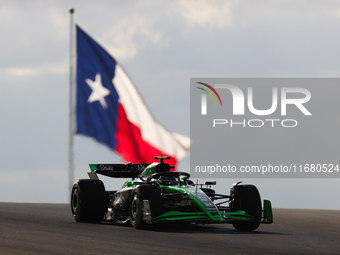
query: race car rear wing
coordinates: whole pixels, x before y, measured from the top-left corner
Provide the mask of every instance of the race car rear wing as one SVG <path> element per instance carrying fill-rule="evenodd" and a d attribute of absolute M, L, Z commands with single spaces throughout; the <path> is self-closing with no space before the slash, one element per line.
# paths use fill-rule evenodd
<path fill-rule="evenodd" d="M 136 164 L 128 163 L 126 164 L 89 164 L 91 171 L 92 172 L 88 173 L 90 178 L 93 179 L 98 179 L 95 174 L 100 174 L 106 176 L 116 178 L 131 178 L 133 179 L 143 171 L 149 164 Z"/>

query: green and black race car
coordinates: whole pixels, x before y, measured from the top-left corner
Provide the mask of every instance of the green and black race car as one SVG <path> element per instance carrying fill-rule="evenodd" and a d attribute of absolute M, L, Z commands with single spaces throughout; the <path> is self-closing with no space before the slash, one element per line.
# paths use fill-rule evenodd
<path fill-rule="evenodd" d="M 160 223 L 175 223 L 180 222 L 217 224 L 218 223 L 230 223 L 239 231 L 249 231 L 257 229 L 261 223 L 273 223 L 271 204 L 269 200 L 263 200 L 263 210 L 258 189 L 252 185 L 242 185 L 238 182 L 232 186 L 229 195 L 216 194 L 212 186 L 217 182 L 206 182 L 204 188 L 202 184 L 195 183 L 189 179 L 190 173 L 169 170 L 173 167 L 163 162 L 170 157 L 153 157 L 161 161 L 150 164 L 90 164 L 91 172 L 88 173 L 90 178 L 79 180 L 73 185 L 71 196 L 71 208 L 74 219 L 78 222 L 93 222 L 110 221 L 118 223 L 129 223 L 137 229 Z M 123 187 L 117 191 L 107 191 L 102 181 L 98 179 L 97 174 L 117 178 L 133 178 L 124 183 Z"/>

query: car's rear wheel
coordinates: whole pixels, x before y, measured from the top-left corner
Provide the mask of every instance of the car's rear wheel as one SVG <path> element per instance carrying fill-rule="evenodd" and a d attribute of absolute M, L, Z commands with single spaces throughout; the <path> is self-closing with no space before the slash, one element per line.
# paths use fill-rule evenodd
<path fill-rule="evenodd" d="M 154 185 L 141 185 L 134 189 L 131 194 L 129 212 L 131 225 L 137 229 L 141 229 L 146 228 L 150 225 L 145 222 L 143 218 L 143 200 L 148 200 L 152 217 L 152 218 L 156 217 L 161 214 L 162 210 L 162 203 L 160 191 L 158 187 Z"/>
<path fill-rule="evenodd" d="M 79 180 L 73 185 L 71 195 L 71 210 L 75 221 L 80 222 L 85 222 L 98 223 L 103 220 L 105 214 L 107 210 L 107 193 L 106 195 L 104 184 L 99 180 L 83 179 L 85 180 Z"/>
<path fill-rule="evenodd" d="M 233 198 L 231 206 L 234 211 L 242 210 L 253 217 L 256 220 L 260 221 L 262 213 L 262 208 L 260 195 L 257 189 L 254 185 L 235 185 L 232 189 L 231 194 Z M 258 228 L 260 224 L 259 222 L 239 221 L 233 223 L 234 229 L 241 231 L 249 231 L 254 230 Z"/>

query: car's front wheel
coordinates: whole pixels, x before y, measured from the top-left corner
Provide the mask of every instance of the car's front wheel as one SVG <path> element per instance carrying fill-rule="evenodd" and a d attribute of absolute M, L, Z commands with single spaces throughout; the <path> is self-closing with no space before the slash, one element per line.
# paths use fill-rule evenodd
<path fill-rule="evenodd" d="M 232 187 L 231 194 L 233 198 L 232 207 L 233 211 L 243 210 L 244 211 L 251 216 L 257 221 L 261 221 L 262 212 L 262 208 L 260 195 L 257 189 L 254 185 L 236 185 Z M 260 224 L 259 222 L 242 221 L 238 221 L 233 223 L 234 229 L 241 231 L 249 231 L 254 230 L 258 228 Z"/>
<path fill-rule="evenodd" d="M 132 191 L 130 200 L 129 213 L 131 225 L 137 229 L 147 228 L 149 225 L 144 221 L 143 216 L 143 210 L 144 212 L 143 204 L 143 200 L 148 200 L 152 217 L 156 217 L 161 214 L 162 210 L 162 201 L 160 191 L 158 187 L 154 185 L 140 185 Z"/>

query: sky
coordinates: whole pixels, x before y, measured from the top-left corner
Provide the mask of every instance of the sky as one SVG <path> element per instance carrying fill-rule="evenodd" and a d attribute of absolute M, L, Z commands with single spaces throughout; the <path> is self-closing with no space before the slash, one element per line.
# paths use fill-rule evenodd
<path fill-rule="evenodd" d="M 189 0 L 183 1 L 115 1 L 62 1 L 58 0 L 38 1 L 0 0 L 0 25 L 1 29 L 0 68 L 0 145 L 1 164 L 0 171 L 0 202 L 68 203 L 69 199 L 68 174 L 69 84 L 70 19 L 69 8 L 75 8 L 74 21 L 110 53 L 120 63 L 130 76 L 153 115 L 169 130 L 185 135 L 190 137 L 190 78 L 210 77 L 215 78 L 300 78 L 338 78 L 340 74 L 340 1 L 252 1 L 248 0 L 222 1 Z M 249 179 L 241 181 L 256 184 L 263 198 L 270 199 L 274 208 L 339 209 L 340 179 Z M 86 137 L 76 136 L 74 140 L 75 179 L 87 178 L 88 163 L 118 163 L 122 160 L 107 148 Z M 231 185 L 240 179 L 217 179 L 216 192 L 228 193 Z M 124 181 L 104 179 L 107 189 L 119 189 Z M 178 170 L 189 171 L 190 155 L 180 162 Z"/>

